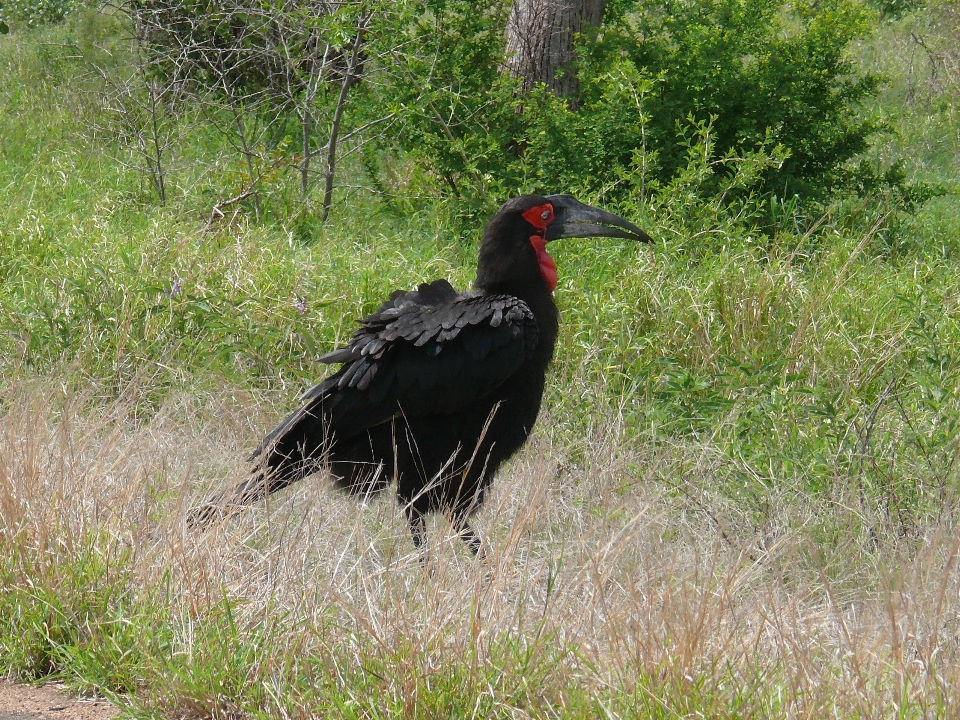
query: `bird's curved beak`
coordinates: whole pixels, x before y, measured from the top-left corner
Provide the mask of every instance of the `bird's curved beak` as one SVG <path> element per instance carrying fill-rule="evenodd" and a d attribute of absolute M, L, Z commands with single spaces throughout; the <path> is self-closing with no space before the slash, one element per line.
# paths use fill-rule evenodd
<path fill-rule="evenodd" d="M 562 238 L 613 237 L 635 240 L 641 242 L 652 243 L 653 239 L 637 226 L 614 214 L 580 202 L 569 195 L 551 195 L 545 197 L 554 208 L 554 219 L 546 229 L 546 242 Z"/>

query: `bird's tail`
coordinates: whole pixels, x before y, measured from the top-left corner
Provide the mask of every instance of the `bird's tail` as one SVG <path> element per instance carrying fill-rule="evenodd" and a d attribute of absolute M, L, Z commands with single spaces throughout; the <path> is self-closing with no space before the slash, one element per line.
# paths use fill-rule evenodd
<path fill-rule="evenodd" d="M 228 518 L 234 515 L 244 507 L 253 503 L 283 486 L 273 487 L 262 469 L 256 469 L 249 478 L 234 488 L 210 497 L 205 502 L 191 510 L 187 518 L 187 526 L 191 529 L 203 529 L 218 521 Z"/>
<path fill-rule="evenodd" d="M 203 529 L 218 521 L 231 517 L 246 507 L 296 482 L 319 469 L 315 461 L 304 460 L 296 463 L 290 463 L 278 468 L 270 468 L 261 462 L 255 467 L 248 478 L 234 488 L 209 497 L 205 502 L 191 510 L 187 518 L 187 524 L 190 529 Z"/>
<path fill-rule="evenodd" d="M 287 417 L 265 438 L 257 449 L 247 460 L 253 464 L 250 476 L 236 487 L 213 496 L 197 507 L 191 510 L 187 518 L 188 527 L 202 529 L 216 522 L 233 516 L 243 508 L 321 469 L 329 446 L 319 413 L 314 414 L 309 404 Z"/>

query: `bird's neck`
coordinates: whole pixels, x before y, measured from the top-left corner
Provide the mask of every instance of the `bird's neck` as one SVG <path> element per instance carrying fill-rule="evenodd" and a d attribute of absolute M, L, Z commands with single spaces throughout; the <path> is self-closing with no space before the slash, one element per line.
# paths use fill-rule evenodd
<path fill-rule="evenodd" d="M 559 329 L 559 312 L 550 291 L 530 298 L 522 298 L 530 308 L 537 320 L 539 335 L 539 347 L 538 354 L 545 369 L 553 357 Z"/>
<path fill-rule="evenodd" d="M 516 297 L 527 304 L 537 321 L 539 333 L 538 353 L 545 368 L 552 358 L 559 329 L 559 312 L 554 300 L 552 292 L 548 290 L 541 278 L 537 277 L 534 282 L 529 279 L 519 282 L 512 282 L 508 280 L 489 282 L 476 282 L 474 286 L 475 290 L 487 294 L 507 295 Z"/>

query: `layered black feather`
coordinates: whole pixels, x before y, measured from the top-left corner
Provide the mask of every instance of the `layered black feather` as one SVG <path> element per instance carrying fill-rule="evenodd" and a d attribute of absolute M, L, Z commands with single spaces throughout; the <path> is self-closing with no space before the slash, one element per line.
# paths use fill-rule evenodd
<path fill-rule="evenodd" d="M 439 280 L 409 292 L 397 292 L 371 316 L 364 318 L 346 346 L 320 357 L 319 362 L 344 364 L 335 374 L 306 391 L 300 398 L 305 404 L 290 415 L 267 436 L 249 460 L 266 459 L 267 466 L 276 471 L 288 454 L 294 463 L 313 450 L 307 442 L 285 443 L 278 456 L 276 445 L 292 433 L 298 424 L 322 425 L 325 441 L 342 443 L 394 417 L 416 418 L 454 414 L 470 407 L 480 399 L 491 394 L 529 358 L 538 345 L 538 325 L 529 307 L 516 297 L 473 293 L 458 294 L 446 280 Z"/>

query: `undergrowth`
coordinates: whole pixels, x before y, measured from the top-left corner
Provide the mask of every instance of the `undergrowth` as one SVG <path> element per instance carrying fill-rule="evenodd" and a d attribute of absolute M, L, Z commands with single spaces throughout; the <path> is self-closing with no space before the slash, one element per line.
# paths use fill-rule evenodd
<path fill-rule="evenodd" d="M 185 530 L 182 510 L 197 498 L 196 471 L 219 468 L 217 482 L 236 482 L 245 472 L 237 458 L 252 426 L 264 421 L 263 398 L 209 400 L 173 394 L 147 422 L 134 417 L 137 392 L 113 402 L 96 401 L 81 387 L 55 392 L 47 379 L 5 390 L 0 421 L 0 554 L 0 656 L 5 674 L 25 679 L 60 676 L 79 688 L 103 693 L 136 717 L 506 717 L 523 716 L 709 717 L 949 716 L 955 713 L 957 544 L 952 513 L 925 523 L 911 543 L 861 532 L 858 510 L 779 489 L 767 527 L 756 529 L 716 492 L 716 473 L 727 463 L 709 442 L 659 443 L 632 441 L 612 415 L 584 437 L 580 451 L 540 435 L 499 481 L 479 520 L 491 552 L 482 564 L 467 556 L 446 520 L 435 519 L 431 567 L 420 566 L 398 508 L 387 498 L 360 506 L 318 478 L 204 535 Z M 682 483 L 681 492 L 669 492 L 664 479 Z"/>

